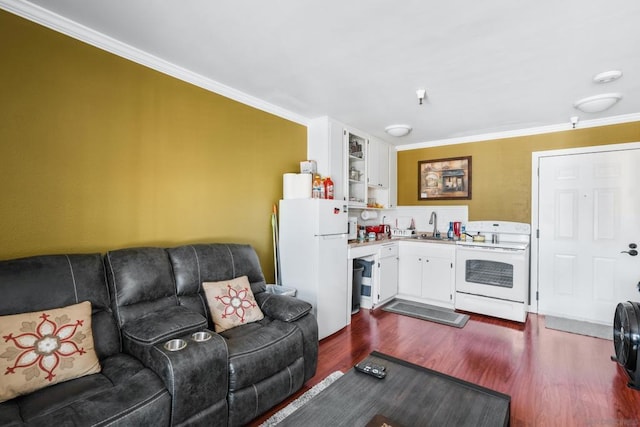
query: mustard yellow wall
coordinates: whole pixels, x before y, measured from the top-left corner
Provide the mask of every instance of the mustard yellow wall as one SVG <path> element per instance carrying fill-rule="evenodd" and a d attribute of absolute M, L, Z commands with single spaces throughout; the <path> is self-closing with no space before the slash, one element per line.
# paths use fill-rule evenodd
<path fill-rule="evenodd" d="M 452 205 L 469 204 L 469 220 L 495 219 L 530 223 L 531 219 L 531 170 L 532 152 L 559 149 L 640 141 L 640 122 L 581 129 L 545 134 L 429 148 L 403 151 L 398 152 L 398 205 Z M 418 201 L 418 161 L 472 155 L 472 199 L 451 201 Z"/>
<path fill-rule="evenodd" d="M 0 11 L 0 171 L 0 259 L 37 254 L 98 251 L 142 245 L 174 245 L 190 242 L 230 242 L 249 243 L 257 249 L 267 280 L 273 278 L 273 256 L 270 218 L 272 206 L 282 195 L 282 173 L 299 170 L 299 160 L 306 158 L 306 127 L 249 107 L 167 76 L 57 33 L 6 12 Z"/>

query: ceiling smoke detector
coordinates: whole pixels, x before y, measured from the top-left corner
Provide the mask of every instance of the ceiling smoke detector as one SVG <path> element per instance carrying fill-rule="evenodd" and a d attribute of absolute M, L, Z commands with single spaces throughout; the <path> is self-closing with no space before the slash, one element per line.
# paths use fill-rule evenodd
<path fill-rule="evenodd" d="M 426 90 L 424 89 L 418 89 L 416 92 L 417 97 L 419 101 L 419 105 L 423 105 L 423 101 L 426 96 Z"/>
<path fill-rule="evenodd" d="M 396 137 L 400 137 L 405 136 L 411 132 L 412 128 L 411 126 L 402 124 L 397 124 L 399 125 L 392 125 L 388 126 L 385 128 L 385 132 L 392 136 Z"/>

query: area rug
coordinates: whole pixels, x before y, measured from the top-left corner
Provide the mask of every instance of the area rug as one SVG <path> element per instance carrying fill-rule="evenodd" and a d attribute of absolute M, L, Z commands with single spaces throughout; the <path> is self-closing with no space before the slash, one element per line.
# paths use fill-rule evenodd
<path fill-rule="evenodd" d="M 552 329 L 577 334 L 604 339 L 613 340 L 613 327 L 605 325 L 569 319 L 545 315 L 545 328 Z"/>
<path fill-rule="evenodd" d="M 291 414 L 308 402 L 314 397 L 343 375 L 343 372 L 339 371 L 335 371 L 291 403 L 284 408 L 273 415 L 263 423 L 260 427 L 268 427 L 275 426 Z"/>
<path fill-rule="evenodd" d="M 365 358 L 365 362 L 385 367 L 386 376 L 382 380 L 351 369 L 303 406 L 284 419 L 277 427 L 370 426 L 373 421 L 384 420 L 390 426 L 405 426 L 503 427 L 509 425 L 511 396 L 375 351 Z"/>
<path fill-rule="evenodd" d="M 469 319 L 469 316 L 439 307 L 415 302 L 395 299 L 382 307 L 382 310 L 408 316 L 459 328 L 464 327 Z"/>

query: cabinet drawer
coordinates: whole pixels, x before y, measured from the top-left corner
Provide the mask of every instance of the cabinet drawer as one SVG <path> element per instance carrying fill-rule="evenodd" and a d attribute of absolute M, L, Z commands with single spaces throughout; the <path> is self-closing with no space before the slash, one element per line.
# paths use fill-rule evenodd
<path fill-rule="evenodd" d="M 397 243 L 394 243 L 390 244 L 385 244 L 381 245 L 379 252 L 380 259 L 381 258 L 395 256 L 397 257 L 399 252 Z"/>

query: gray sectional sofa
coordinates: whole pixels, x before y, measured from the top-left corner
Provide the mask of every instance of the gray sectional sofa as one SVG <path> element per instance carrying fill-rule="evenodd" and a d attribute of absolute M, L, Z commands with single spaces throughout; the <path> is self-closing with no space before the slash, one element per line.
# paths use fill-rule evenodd
<path fill-rule="evenodd" d="M 91 325 L 95 350 L 101 368 L 100 372 L 58 383 L 0 403 L 0 426 L 131 425 L 176 426 L 180 425 L 237 426 L 246 424 L 295 392 L 315 374 L 318 354 L 317 324 L 308 303 L 292 297 L 268 293 L 257 255 L 251 246 L 238 244 L 197 244 L 166 249 L 150 247 L 115 250 L 102 254 L 49 255 L 0 261 L 0 316 L 55 309 L 86 301 L 91 301 Z M 215 333 L 202 286 L 203 282 L 228 280 L 247 275 L 257 304 L 265 315 L 261 320 Z M 177 352 L 165 348 L 166 341 L 180 338 L 187 345 Z M 192 334 L 205 331 L 212 337 L 205 341 L 195 341 Z M 0 371 L 0 391 L 4 373 Z"/>

